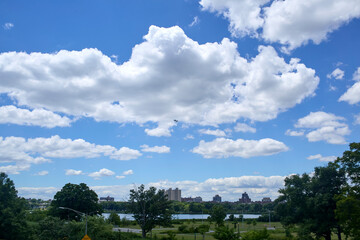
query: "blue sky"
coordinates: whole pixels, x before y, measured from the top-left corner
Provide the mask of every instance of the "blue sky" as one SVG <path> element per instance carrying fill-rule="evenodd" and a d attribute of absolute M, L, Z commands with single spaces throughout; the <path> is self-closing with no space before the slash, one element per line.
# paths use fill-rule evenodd
<path fill-rule="evenodd" d="M 291 0 L 280 1 L 264 0 L 251 1 L 211 0 L 53 1 L 31 1 L 3 0 L 0 4 L 0 170 L 5 171 L 15 183 L 20 196 L 50 199 L 65 183 L 86 183 L 101 196 L 113 196 L 118 200 L 126 200 L 130 189 L 141 184 L 152 185 L 161 188 L 180 187 L 183 196 L 202 196 L 204 200 L 211 200 L 215 194 L 221 195 L 223 200 L 236 201 L 245 190 L 255 201 L 264 197 L 276 198 L 286 176 L 296 173 L 312 172 L 315 166 L 323 166 L 347 149 L 350 142 L 358 142 L 360 130 L 360 18 L 360 0 L 313 0 L 309 1 Z"/>

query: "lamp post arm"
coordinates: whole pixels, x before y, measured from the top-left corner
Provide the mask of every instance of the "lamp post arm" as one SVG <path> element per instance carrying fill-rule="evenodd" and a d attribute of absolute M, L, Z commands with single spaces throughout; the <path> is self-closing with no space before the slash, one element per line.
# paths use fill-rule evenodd
<path fill-rule="evenodd" d="M 89 216 L 85 213 L 83 213 L 79 211 L 75 210 L 71 208 L 65 207 L 59 207 L 59 209 L 69 210 L 74 212 L 82 216 L 85 216 L 86 220 L 85 233 L 86 236 L 87 234 L 87 216 Z"/>

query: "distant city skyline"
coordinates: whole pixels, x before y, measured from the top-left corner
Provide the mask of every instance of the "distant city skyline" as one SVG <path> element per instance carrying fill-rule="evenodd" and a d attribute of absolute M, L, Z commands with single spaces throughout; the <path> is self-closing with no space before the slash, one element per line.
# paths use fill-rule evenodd
<path fill-rule="evenodd" d="M 100 196 L 111 196 L 119 201 L 128 200 L 130 190 L 142 184 L 160 189 L 179 188 L 183 197 L 201 196 L 204 201 L 210 201 L 217 194 L 225 201 L 237 201 L 245 191 L 253 201 L 261 201 L 264 197 L 277 198 L 287 176 L 313 172 L 315 166 L 324 166 L 346 152 L 349 142 L 360 142 L 360 12 L 358 0 L 337 1 L 333 0 L 283 1 L 182 0 L 82 1 L 36 1 L 14 0 L 0 2 L 0 172 L 6 172 L 14 182 L 20 197 L 49 199 L 67 183 L 85 183 Z"/>

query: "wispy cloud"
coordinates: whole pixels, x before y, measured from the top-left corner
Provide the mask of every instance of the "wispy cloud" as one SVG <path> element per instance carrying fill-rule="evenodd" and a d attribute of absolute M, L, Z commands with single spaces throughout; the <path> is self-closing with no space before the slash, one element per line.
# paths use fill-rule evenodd
<path fill-rule="evenodd" d="M 309 160 L 318 160 L 322 162 L 331 162 L 337 159 L 337 157 L 335 156 L 323 156 L 320 154 L 315 154 L 317 155 L 312 155 L 307 158 Z"/>
<path fill-rule="evenodd" d="M 35 174 L 35 175 L 40 176 L 44 176 L 49 174 L 49 172 L 44 170 L 45 171 L 41 171 Z"/>
<path fill-rule="evenodd" d="M 210 142 L 200 141 L 199 145 L 192 150 L 192 152 L 202 155 L 205 158 L 220 158 L 237 157 L 248 158 L 258 156 L 266 156 L 275 154 L 289 150 L 288 147 L 283 143 L 269 138 L 265 139 L 257 140 L 247 140 L 239 139 L 235 140 L 222 138 L 218 138 Z"/>
<path fill-rule="evenodd" d="M 147 145 L 141 145 L 143 146 L 139 146 L 141 147 L 141 151 L 145 152 L 162 153 L 170 153 L 170 148 L 166 146 L 158 146 L 150 147 Z"/>
<path fill-rule="evenodd" d="M 6 22 L 3 26 L 3 27 L 5 30 L 9 30 L 13 28 L 14 26 L 14 24 L 9 22 L 7 24 Z"/>
<path fill-rule="evenodd" d="M 67 169 L 65 175 L 70 175 L 71 176 L 78 175 L 82 175 L 83 173 L 81 170 Z"/>
<path fill-rule="evenodd" d="M 200 22 L 200 20 L 198 16 L 195 16 L 193 20 L 189 25 L 189 27 L 192 27 L 199 24 Z"/>

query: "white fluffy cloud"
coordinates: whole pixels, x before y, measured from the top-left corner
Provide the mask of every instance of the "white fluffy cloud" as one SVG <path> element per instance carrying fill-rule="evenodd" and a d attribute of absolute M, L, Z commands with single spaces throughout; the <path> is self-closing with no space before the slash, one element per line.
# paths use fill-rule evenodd
<path fill-rule="evenodd" d="M 65 127 L 70 126 L 71 121 L 68 117 L 63 117 L 50 111 L 42 109 L 35 109 L 31 111 L 27 109 L 22 109 L 14 106 L 11 105 L 7 106 L 0 106 L 0 124 L 10 123 L 11 124 L 25 125 L 34 126 L 39 126 L 48 128 L 59 127 Z"/>
<path fill-rule="evenodd" d="M 201 0 L 200 5 L 206 10 L 219 13 L 229 20 L 230 24 L 229 29 L 233 36 L 242 36 L 246 35 L 255 36 L 259 36 L 268 41 L 273 42 L 278 42 L 285 45 L 284 50 L 288 51 L 307 43 L 311 40 L 316 44 L 328 38 L 327 35 L 353 19 L 360 17 L 360 4 L 359 0 L 348 0 L 344 1 L 330 0 L 310 0 L 306 1 L 300 0 L 286 0 L 282 1 L 260 0 L 245 0 L 241 1 L 233 0 Z"/>
<path fill-rule="evenodd" d="M 327 75 L 327 78 L 332 79 L 330 78 L 334 78 L 338 80 L 342 80 L 344 77 L 344 71 L 338 68 L 336 68 L 332 73 Z"/>
<path fill-rule="evenodd" d="M 38 164 L 46 162 L 50 162 L 50 158 L 94 158 L 102 156 L 106 156 L 112 159 L 121 160 L 126 160 L 135 159 L 142 155 L 138 150 L 130 149 L 126 147 L 123 147 L 119 149 L 109 145 L 98 145 L 87 142 L 82 139 L 63 139 L 56 135 L 49 138 L 31 138 L 27 139 L 20 137 L 8 137 L 4 138 L 0 137 L 0 163 L 15 163 L 16 165 L 1 166 L 0 170 L 10 173 L 18 173 L 19 171 L 28 170 L 31 164 Z"/>
<path fill-rule="evenodd" d="M 238 132 L 248 132 L 255 133 L 256 131 L 256 129 L 244 123 L 237 123 L 237 124 L 234 128 L 235 131 Z"/>
<path fill-rule="evenodd" d="M 306 136 L 310 142 L 325 141 L 331 144 L 346 144 L 345 136 L 351 133 L 347 125 L 345 122 L 344 124 L 345 118 L 337 116 L 333 114 L 319 111 L 320 112 L 312 112 L 308 115 L 298 120 L 294 127 L 298 128 L 302 128 L 304 132 L 306 129 L 308 132 Z"/>
<path fill-rule="evenodd" d="M 67 169 L 65 173 L 65 175 L 71 175 L 69 176 L 78 175 L 82 175 L 83 173 L 81 170 Z"/>
<path fill-rule="evenodd" d="M 225 137 L 226 135 L 227 134 L 223 131 L 219 129 L 212 130 L 210 129 L 201 129 L 200 128 L 199 133 L 209 135 L 211 135 L 219 137 Z"/>
<path fill-rule="evenodd" d="M 322 162 L 331 162 L 337 159 L 337 157 L 335 156 L 325 156 L 327 157 L 320 155 L 322 154 L 315 154 L 317 155 L 312 155 L 307 158 L 309 160 L 314 160 L 314 159 L 318 160 Z"/>
<path fill-rule="evenodd" d="M 27 198 L 32 198 L 48 200 L 49 199 L 53 199 L 53 198 L 57 191 L 61 190 L 60 189 L 55 187 L 17 187 L 17 189 L 20 197 L 21 196 Z"/>
<path fill-rule="evenodd" d="M 258 156 L 266 156 L 275 154 L 289 150 L 288 147 L 283 143 L 269 138 L 258 140 L 246 140 L 240 139 L 234 140 L 222 138 L 218 138 L 213 141 L 207 142 L 201 140 L 198 146 L 193 149 L 192 152 L 197 153 L 201 155 L 205 158 L 220 158 L 237 157 L 248 158 Z"/>
<path fill-rule="evenodd" d="M 111 176 L 115 174 L 114 172 L 108 169 L 104 168 L 96 172 L 90 173 L 88 176 L 92 177 L 96 179 L 100 179 L 102 177 Z"/>
<path fill-rule="evenodd" d="M 355 104 L 360 102 L 360 67 L 358 67 L 358 69 L 354 72 L 353 76 L 353 80 L 357 82 L 351 87 L 340 97 L 339 101 L 345 101 L 349 103 L 350 104 Z"/>
<path fill-rule="evenodd" d="M 273 201 L 278 195 L 278 190 L 283 187 L 285 176 L 271 176 L 267 177 L 263 176 L 242 176 L 240 177 L 216 178 L 211 178 L 201 182 L 189 180 L 173 182 L 166 180 L 159 181 L 146 184 L 146 187 L 153 186 L 159 189 L 178 188 L 182 189 L 182 196 L 201 196 L 206 201 L 210 201 L 215 194 L 220 194 L 224 201 L 236 201 L 240 198 L 242 193 L 246 191 L 253 200 L 260 200 L 264 197 L 271 197 Z M 100 196 L 113 196 L 116 200 L 127 201 L 129 196 L 129 190 L 141 185 L 139 184 L 130 184 L 128 185 L 100 186 L 91 186 L 90 188 L 96 192 Z M 19 187 L 18 190 L 20 196 L 25 197 L 48 199 L 52 198 L 59 189 L 52 187 L 43 187 L 37 188 Z"/>
<path fill-rule="evenodd" d="M 134 174 L 133 170 L 129 169 L 131 170 L 124 171 L 123 174 L 123 175 L 127 176 L 125 175 L 130 175 Z"/>
<path fill-rule="evenodd" d="M 150 147 L 147 145 L 141 145 L 143 146 L 139 146 L 141 147 L 141 151 L 146 152 L 163 153 L 168 153 L 170 152 L 170 148 L 166 146 L 158 146 Z"/>
<path fill-rule="evenodd" d="M 29 163 L 23 162 L 20 164 L 12 165 L 0 166 L 0 172 L 4 172 L 8 174 L 20 174 L 21 171 L 24 171 L 29 170 L 31 165 Z"/>
<path fill-rule="evenodd" d="M 212 12 L 217 12 L 221 13 L 224 17 L 228 19 L 230 23 L 229 29 L 233 36 L 239 36 L 241 37 L 247 35 L 253 36 L 257 36 L 258 34 L 257 30 L 262 27 L 264 23 L 264 19 L 260 16 L 261 12 L 261 7 L 265 4 L 271 0 L 245 0 L 241 1 L 233 0 L 201 0 L 200 4 L 203 8 L 205 10 Z"/>
<path fill-rule="evenodd" d="M 277 114 L 299 104 L 305 98 L 313 95 L 319 81 L 313 69 L 308 68 L 297 59 L 291 59 L 289 63 L 279 56 L 272 47 L 259 46 L 259 54 L 250 60 L 240 57 L 235 43 L 226 38 L 219 43 L 200 44 L 187 37 L 180 27 L 164 28 L 151 26 L 143 42 L 134 47 L 129 61 L 119 65 L 96 49 L 85 49 L 81 51 L 69 51 L 63 50 L 53 54 L 38 53 L 10 52 L 0 54 L 0 93 L 6 94 L 17 101 L 19 105 L 34 109 L 44 109 L 76 117 L 91 117 L 98 121 L 109 121 L 122 123 L 135 122 L 139 124 L 150 122 L 158 124 L 156 128 L 144 130 L 151 136 L 170 136 L 175 119 L 182 123 L 210 125 L 233 122 L 240 118 L 250 119 L 256 121 L 265 121 L 276 118 Z"/>

